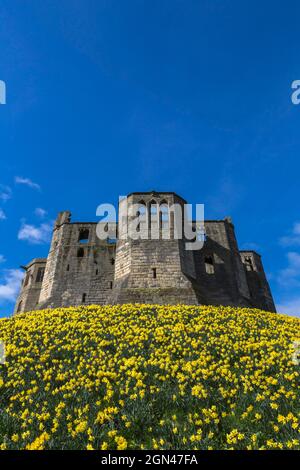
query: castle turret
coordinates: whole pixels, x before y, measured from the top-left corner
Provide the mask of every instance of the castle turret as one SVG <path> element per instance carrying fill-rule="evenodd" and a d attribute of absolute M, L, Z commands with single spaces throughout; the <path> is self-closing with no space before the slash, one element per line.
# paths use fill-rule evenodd
<path fill-rule="evenodd" d="M 40 296 L 40 307 L 49 306 L 53 307 L 96 303 L 101 304 L 106 303 L 113 287 L 113 280 L 115 253 L 115 244 L 110 243 L 106 240 L 100 240 L 96 233 L 97 222 L 71 222 L 71 215 L 69 211 L 60 212 L 55 223 L 51 245 L 46 266 L 44 280 Z"/>
<path fill-rule="evenodd" d="M 175 228 L 174 206 L 176 203 L 184 215 L 184 200 L 174 193 L 153 192 L 146 193 L 132 193 L 126 199 L 128 223 L 126 230 L 130 232 L 130 225 L 139 216 L 139 223 L 137 239 L 122 233 L 121 221 L 119 221 L 119 237 L 117 243 L 114 285 L 115 289 L 114 301 L 118 303 L 129 302 L 185 303 L 198 304 L 199 300 L 193 284 L 196 280 L 196 275 L 193 252 L 185 249 L 186 240 L 184 236 L 180 239 L 176 239 Z"/>
<path fill-rule="evenodd" d="M 26 311 L 35 310 L 38 306 L 40 294 L 44 277 L 45 268 L 47 259 L 43 258 L 35 258 L 29 263 L 25 266 L 21 266 L 25 271 L 25 275 L 21 286 L 21 290 L 17 300 L 15 308 L 14 313 L 20 313 Z"/>
<path fill-rule="evenodd" d="M 259 308 L 269 311 L 276 311 L 275 305 L 267 279 L 264 270 L 260 255 L 254 251 L 241 251 L 240 253 L 241 257 L 244 267 L 250 292 L 251 301 L 253 305 Z"/>

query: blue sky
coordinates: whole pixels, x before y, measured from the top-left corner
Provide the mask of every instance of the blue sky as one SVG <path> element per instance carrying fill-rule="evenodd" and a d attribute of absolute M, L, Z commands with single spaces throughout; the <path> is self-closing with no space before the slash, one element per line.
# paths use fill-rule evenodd
<path fill-rule="evenodd" d="M 221 218 L 232 215 L 241 249 L 253 248 L 261 253 L 275 299 L 280 311 L 300 315 L 300 224 L 299 201 L 300 107 L 291 103 L 291 82 L 300 78 L 299 44 L 300 36 L 299 20 L 300 6 L 298 1 L 234 0 L 150 0 L 54 0 L 32 1 L 2 0 L 0 6 L 0 77 L 7 85 L 7 104 L 0 107 L 0 316 L 11 313 L 20 277 L 19 266 L 34 257 L 46 256 L 52 221 L 59 210 L 70 209 L 74 220 L 96 220 L 96 206 L 103 202 L 117 203 L 118 196 L 134 191 L 161 190 L 178 192 L 191 203 L 205 203 L 206 218 Z"/>

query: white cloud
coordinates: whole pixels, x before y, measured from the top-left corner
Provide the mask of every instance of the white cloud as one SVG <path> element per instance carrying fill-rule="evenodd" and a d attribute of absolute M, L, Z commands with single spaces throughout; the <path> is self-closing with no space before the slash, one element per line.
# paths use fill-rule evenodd
<path fill-rule="evenodd" d="M 0 185 L 0 200 L 6 202 L 8 200 L 12 197 L 12 192 L 10 187 L 2 185 Z"/>
<path fill-rule="evenodd" d="M 40 190 L 40 185 L 32 181 L 31 179 L 18 176 L 16 176 L 15 179 L 15 183 L 17 184 L 21 184 L 26 185 L 29 187 L 33 189 Z"/>
<path fill-rule="evenodd" d="M 288 252 L 287 254 L 288 262 L 288 266 L 284 269 L 279 272 L 277 280 L 282 286 L 287 287 L 300 287 L 300 254 L 296 252 Z"/>
<path fill-rule="evenodd" d="M 290 234 L 286 236 L 282 237 L 281 237 L 279 241 L 281 245 L 286 247 L 289 246 L 300 246 L 300 222 L 299 222 L 294 223 L 294 224 Z"/>
<path fill-rule="evenodd" d="M 18 294 L 20 287 L 21 281 L 24 275 L 22 271 L 18 269 L 10 269 L 4 271 L 4 274 L 0 283 L 0 302 L 7 301 L 14 302 Z"/>
<path fill-rule="evenodd" d="M 18 235 L 18 239 L 21 240 L 27 241 L 32 244 L 38 244 L 47 243 L 50 241 L 52 230 L 52 223 L 44 223 L 39 226 L 30 225 L 30 224 L 23 223 L 19 231 Z"/>
<path fill-rule="evenodd" d="M 34 212 L 35 212 L 35 215 L 41 218 L 44 218 L 46 216 L 47 212 L 45 209 L 41 208 L 36 208 Z"/>
<path fill-rule="evenodd" d="M 6 218 L 6 216 L 3 210 L 3 209 L 0 208 L 0 220 L 5 220 Z"/>
<path fill-rule="evenodd" d="M 286 302 L 283 301 L 282 303 L 276 306 L 277 311 L 278 313 L 282 313 L 294 316 L 299 316 L 300 318 L 300 297 L 290 300 Z"/>
<path fill-rule="evenodd" d="M 0 254 L 0 263 L 2 263 L 6 261 L 5 257 L 3 256 L 5 255 Z"/>

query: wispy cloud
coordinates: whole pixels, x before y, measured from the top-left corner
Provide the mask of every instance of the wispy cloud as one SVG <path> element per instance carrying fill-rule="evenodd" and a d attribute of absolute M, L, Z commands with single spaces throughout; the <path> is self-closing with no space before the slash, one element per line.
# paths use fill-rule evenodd
<path fill-rule="evenodd" d="M 287 247 L 288 246 L 300 246 L 300 222 L 295 222 L 291 231 L 289 235 L 281 237 L 279 241 L 279 243 L 283 246 Z"/>
<path fill-rule="evenodd" d="M 288 266 L 282 270 L 278 274 L 277 281 L 281 286 L 290 288 L 293 287 L 300 287 L 300 254 L 296 252 L 288 252 L 287 255 L 288 262 Z"/>
<path fill-rule="evenodd" d="M 287 302 L 283 302 L 277 305 L 276 308 L 278 313 L 283 313 L 294 316 L 299 316 L 300 318 L 300 297 L 289 300 Z"/>
<path fill-rule="evenodd" d="M 21 227 L 18 234 L 18 239 L 20 240 L 27 241 L 31 244 L 40 244 L 47 243 L 50 241 L 52 230 L 52 222 L 44 223 L 38 226 L 27 224 L 24 222 Z"/>
<path fill-rule="evenodd" d="M 10 269 L 4 271 L 2 278 L 0 281 L 0 303 L 7 301 L 14 302 L 18 294 L 20 288 L 20 284 L 24 274 L 21 270 L 17 269 Z"/>
<path fill-rule="evenodd" d="M 44 218 L 47 214 L 47 211 L 45 209 L 41 208 L 36 208 L 34 212 L 36 216 L 40 218 Z"/>
<path fill-rule="evenodd" d="M 0 263 L 2 263 L 6 261 L 5 257 L 3 256 L 5 255 L 0 254 Z"/>
<path fill-rule="evenodd" d="M 18 184 L 22 184 L 27 186 L 33 189 L 39 190 L 41 189 L 40 185 L 32 181 L 31 179 L 18 176 L 16 176 L 15 179 L 15 183 Z"/>
<path fill-rule="evenodd" d="M 5 220 L 7 218 L 3 210 L 3 209 L 0 208 L 0 221 L 3 220 Z"/>
<path fill-rule="evenodd" d="M 12 196 L 12 191 L 10 187 L 9 186 L 1 185 L 0 183 L 0 200 L 5 202 L 11 198 Z"/>

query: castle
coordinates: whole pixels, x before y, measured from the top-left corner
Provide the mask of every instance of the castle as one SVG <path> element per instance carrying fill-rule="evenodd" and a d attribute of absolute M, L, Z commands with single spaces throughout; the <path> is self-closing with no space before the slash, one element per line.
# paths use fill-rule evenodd
<path fill-rule="evenodd" d="M 71 215 L 69 211 L 60 212 L 55 223 L 50 250 L 47 258 L 35 258 L 24 267 L 25 273 L 20 293 L 16 303 L 15 313 L 45 308 L 93 304 L 153 303 L 163 304 L 220 305 L 243 306 L 275 311 L 272 295 L 264 271 L 260 255 L 253 251 L 239 251 L 231 218 L 204 221 L 205 239 L 202 249 L 187 251 L 185 239 L 175 239 L 174 234 L 174 217 L 171 209 L 175 203 L 183 207 L 186 201 L 173 192 L 152 192 L 142 193 L 130 193 L 126 199 L 129 215 L 130 208 L 137 204 L 145 217 L 144 231 L 151 230 L 151 224 L 156 224 L 157 236 L 153 239 L 139 239 L 123 238 L 119 236 L 115 239 L 99 239 L 96 232 L 98 222 L 71 222 Z M 166 240 L 161 234 L 167 229 L 171 235 Z"/>

